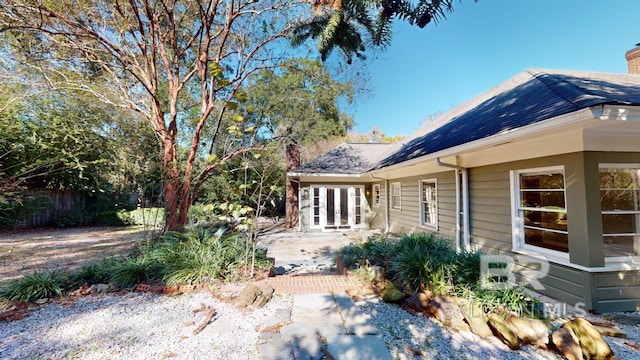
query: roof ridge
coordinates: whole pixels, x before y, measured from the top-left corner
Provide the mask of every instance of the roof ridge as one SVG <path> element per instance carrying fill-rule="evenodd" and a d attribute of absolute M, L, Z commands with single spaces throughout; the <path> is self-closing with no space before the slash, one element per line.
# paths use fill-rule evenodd
<path fill-rule="evenodd" d="M 547 77 L 543 78 L 543 74 L 551 78 L 556 79 L 556 74 L 552 74 L 551 72 L 540 69 L 528 69 L 524 71 L 529 73 L 534 79 L 538 81 L 551 91 L 556 94 L 567 102 L 571 104 L 575 107 L 577 106 L 574 101 L 569 99 L 567 95 L 559 90 L 556 86 L 551 86 L 552 82 L 546 81 Z M 568 81 L 558 79 L 557 83 L 567 84 L 568 85 L 575 89 L 580 90 L 583 92 L 587 92 L 587 90 L 583 89 L 576 85 Z"/>

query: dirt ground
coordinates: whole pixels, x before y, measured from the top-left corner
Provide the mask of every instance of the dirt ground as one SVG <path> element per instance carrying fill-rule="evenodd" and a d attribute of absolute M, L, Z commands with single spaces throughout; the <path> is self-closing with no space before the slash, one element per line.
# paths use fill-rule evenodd
<path fill-rule="evenodd" d="M 91 263 L 99 262 L 103 259 L 119 255 L 125 256 L 130 252 L 138 241 L 143 241 L 148 233 L 143 227 L 84 227 L 82 228 L 56 229 L 37 229 L 15 232 L 0 232 L 0 283 L 17 278 L 37 270 L 72 270 Z"/>

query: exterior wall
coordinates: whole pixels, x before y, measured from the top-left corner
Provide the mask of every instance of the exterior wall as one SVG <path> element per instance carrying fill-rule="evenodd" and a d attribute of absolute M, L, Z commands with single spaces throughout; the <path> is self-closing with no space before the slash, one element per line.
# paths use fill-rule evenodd
<path fill-rule="evenodd" d="M 595 291 L 594 297 L 595 299 L 595 310 L 599 312 L 628 311 L 640 311 L 640 271 L 628 271 L 626 272 L 616 272 L 594 273 L 591 280 L 594 285 Z"/>
<path fill-rule="evenodd" d="M 369 225 L 371 229 L 386 230 L 386 212 L 385 205 L 387 201 L 387 190 L 385 187 L 385 182 L 383 181 L 381 182 L 375 182 L 369 185 L 367 185 L 367 189 L 371 189 L 370 190 L 371 195 L 367 197 L 370 208 L 371 211 L 367 213 L 367 220 Z M 377 184 L 380 185 L 380 207 L 373 206 L 373 186 Z"/>
<path fill-rule="evenodd" d="M 601 214 L 600 213 L 599 163 L 640 163 L 640 153 L 619 153 L 585 152 L 561 155 L 469 169 L 470 215 L 471 246 L 490 254 L 513 254 L 510 170 L 557 166 L 564 166 L 570 257 L 570 263 L 586 267 L 604 267 Z M 551 262 L 548 275 L 539 280 L 545 288 L 541 293 L 570 304 L 584 303 L 587 310 L 606 311 L 628 311 L 640 308 L 640 272 L 630 272 L 594 273 Z M 535 270 L 540 265 L 530 264 L 519 264 L 517 271 L 529 268 Z M 607 282 L 615 277 L 618 281 Z"/>
<path fill-rule="evenodd" d="M 400 234 L 417 232 L 434 231 L 450 239 L 455 239 L 456 235 L 456 196 L 455 173 L 452 169 L 451 171 L 429 174 L 398 179 L 391 179 L 388 181 L 389 185 L 389 192 L 393 182 L 401 182 L 401 210 L 392 209 L 389 202 L 389 232 L 396 234 Z M 420 202 L 420 196 L 419 181 L 428 179 L 437 179 L 438 229 L 421 225 Z M 390 195 L 386 201 L 390 201 Z"/>

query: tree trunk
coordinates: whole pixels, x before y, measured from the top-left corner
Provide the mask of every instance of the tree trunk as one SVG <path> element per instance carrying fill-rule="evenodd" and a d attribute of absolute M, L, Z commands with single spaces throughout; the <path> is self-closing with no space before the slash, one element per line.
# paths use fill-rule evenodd
<path fill-rule="evenodd" d="M 285 228 L 293 228 L 298 226 L 299 214 L 298 195 L 299 183 L 293 182 L 287 177 L 286 181 L 285 196 L 286 205 Z M 286 145 L 286 171 L 289 172 L 294 170 L 300 166 L 300 153 L 297 141 L 294 141 Z"/>
<path fill-rule="evenodd" d="M 165 214 L 165 222 L 164 231 L 174 231 L 181 230 L 178 221 L 180 179 L 177 164 L 176 148 L 173 134 L 166 134 L 163 138 L 164 155 L 163 164 L 163 171 Z"/>

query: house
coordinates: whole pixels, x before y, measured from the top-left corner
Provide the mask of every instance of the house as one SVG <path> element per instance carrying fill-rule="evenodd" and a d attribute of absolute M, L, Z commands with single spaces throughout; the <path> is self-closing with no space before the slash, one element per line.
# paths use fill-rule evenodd
<path fill-rule="evenodd" d="M 425 231 L 431 231 L 453 239 L 458 249 L 478 249 L 488 254 L 523 255 L 549 262 L 548 273 L 540 280 L 545 295 L 598 312 L 640 310 L 640 74 L 640 46 L 626 53 L 630 74 L 619 74 L 550 70 L 527 70 L 479 96 L 426 123 L 401 144 L 343 144 L 286 175 L 299 184 L 299 231 L 326 231 L 346 229 L 375 228 L 398 234 Z M 518 264 L 523 269 L 540 267 L 535 262 Z"/>

